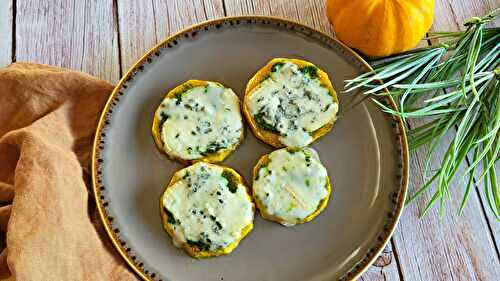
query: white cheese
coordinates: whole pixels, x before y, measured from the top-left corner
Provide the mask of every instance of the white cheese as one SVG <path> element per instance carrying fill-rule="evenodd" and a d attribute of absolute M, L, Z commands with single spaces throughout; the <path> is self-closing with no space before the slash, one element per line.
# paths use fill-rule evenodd
<path fill-rule="evenodd" d="M 159 120 L 163 120 L 161 127 L 161 137 L 164 145 L 170 149 L 172 154 L 183 159 L 198 159 L 215 152 L 223 148 L 230 148 L 238 143 L 243 133 L 243 125 L 240 111 L 238 98 L 232 90 L 221 86 L 215 83 L 209 82 L 208 86 L 200 86 L 192 88 L 183 93 L 179 97 L 165 98 L 160 106 L 162 108 L 157 112 Z"/>
<path fill-rule="evenodd" d="M 290 62 L 275 65 L 269 77 L 262 82 L 255 88 L 250 96 L 247 105 L 251 114 L 258 124 L 264 122 L 277 133 L 280 135 L 280 141 L 287 146 L 292 147 L 301 147 L 306 146 L 313 141 L 311 134 L 318 129 L 335 119 L 335 116 L 338 110 L 338 105 L 330 94 L 328 88 L 322 85 L 320 79 L 307 74 L 307 69 L 301 69 L 295 64 Z"/>
<path fill-rule="evenodd" d="M 316 211 L 321 201 L 328 196 L 328 192 L 326 188 L 327 182 L 327 173 L 326 168 L 322 165 L 316 152 L 310 148 L 292 150 L 293 149 L 279 149 L 269 154 L 269 163 L 260 167 L 253 185 L 253 191 L 258 199 L 264 206 L 267 213 L 281 219 L 285 225 L 292 225 L 299 221 L 304 219 Z"/>
<path fill-rule="evenodd" d="M 229 183 L 227 173 L 223 177 L 224 168 L 200 162 L 182 170 L 182 179 L 167 189 L 167 195 L 163 197 L 163 206 L 174 216 L 169 220 L 175 234 L 173 238 L 175 246 L 179 246 L 186 242 L 200 246 L 204 250 L 215 250 L 226 247 L 233 242 L 241 238 L 242 229 L 252 223 L 254 215 L 253 204 L 247 194 L 245 186 L 241 184 L 233 186 Z"/>

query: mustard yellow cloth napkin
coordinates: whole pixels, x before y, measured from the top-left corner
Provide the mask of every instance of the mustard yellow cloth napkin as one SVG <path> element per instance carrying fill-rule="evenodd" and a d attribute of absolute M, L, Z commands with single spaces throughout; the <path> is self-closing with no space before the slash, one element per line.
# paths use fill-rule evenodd
<path fill-rule="evenodd" d="M 0 71 L 0 229 L 3 233 L 2 251 L 0 255 L 0 280 L 66 281 L 75 280 L 137 280 L 112 247 L 99 220 L 91 190 L 90 175 L 91 150 L 95 128 L 101 111 L 112 88 L 111 84 L 82 73 L 43 65 L 24 63 L 15 63 Z"/>

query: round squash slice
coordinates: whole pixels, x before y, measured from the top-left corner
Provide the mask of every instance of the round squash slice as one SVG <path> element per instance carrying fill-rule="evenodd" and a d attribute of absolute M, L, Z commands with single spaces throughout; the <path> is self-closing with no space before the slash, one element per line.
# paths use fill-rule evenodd
<path fill-rule="evenodd" d="M 188 164 L 198 161 L 204 161 L 212 163 L 222 161 L 233 152 L 244 138 L 244 127 L 241 115 L 239 98 L 232 90 L 217 82 L 190 80 L 170 90 L 156 111 L 153 119 L 152 134 L 158 148 L 172 159 Z"/>
<path fill-rule="evenodd" d="M 196 164 L 180 170 L 174 174 L 160 199 L 161 218 L 164 229 L 170 235 L 175 246 L 184 249 L 186 253 L 195 258 L 204 258 L 229 254 L 237 247 L 239 242 L 253 229 L 254 207 L 248 188 L 244 185 L 242 177 L 233 169 L 203 162 L 197 162 Z"/>
<path fill-rule="evenodd" d="M 338 100 L 333 86 L 326 73 L 311 63 L 302 60 L 277 58 L 272 60 L 255 74 L 248 83 L 246 88 L 243 106 L 243 111 L 254 134 L 263 141 L 277 148 L 286 147 L 305 147 L 328 132 L 335 122 L 338 109 Z"/>
<path fill-rule="evenodd" d="M 280 223 L 286 226 L 292 226 L 310 221 L 320 214 L 327 204 L 331 193 L 331 188 L 326 168 L 321 163 L 316 151 L 310 148 L 282 148 L 260 158 L 257 164 L 254 168 L 253 177 L 253 194 L 257 207 L 264 218 L 273 221 Z"/>

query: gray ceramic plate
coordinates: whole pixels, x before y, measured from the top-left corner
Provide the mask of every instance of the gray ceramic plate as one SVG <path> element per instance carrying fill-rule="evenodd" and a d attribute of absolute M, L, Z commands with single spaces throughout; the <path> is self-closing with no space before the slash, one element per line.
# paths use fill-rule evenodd
<path fill-rule="evenodd" d="M 338 92 L 342 89 L 343 81 L 367 70 L 368 65 L 352 51 L 327 35 L 294 22 L 269 17 L 238 17 L 210 21 L 187 29 L 165 40 L 145 55 L 125 76 L 116 87 L 104 111 L 98 127 L 94 149 L 93 174 L 95 196 L 102 219 L 110 237 L 117 249 L 130 266 L 145 280 L 193 281 L 198 280 L 257 281 L 289 281 L 353 279 L 369 266 L 390 238 L 400 214 L 406 191 L 408 159 L 406 140 L 400 121 L 384 114 L 370 101 L 342 114 L 331 132 L 312 145 L 317 149 L 333 183 L 333 192 L 326 210 L 312 222 L 290 228 L 266 221 L 256 215 L 255 228 L 233 253 L 227 256 L 202 260 L 194 260 L 172 245 L 171 240 L 162 229 L 159 213 L 158 198 L 173 172 L 183 167 L 169 160 L 156 149 L 150 131 L 154 111 L 168 90 L 189 79 L 220 81 L 242 95 L 247 81 L 257 70 L 274 57 L 300 58 L 313 62 L 329 74 Z M 260 156 L 271 151 L 271 147 L 259 142 L 248 129 L 246 139 L 236 152 L 223 163 L 239 170 L 249 182 L 252 168 Z M 349 104 L 351 97 L 340 94 L 341 106 Z M 386 100 L 386 104 L 393 105 L 392 101 Z"/>

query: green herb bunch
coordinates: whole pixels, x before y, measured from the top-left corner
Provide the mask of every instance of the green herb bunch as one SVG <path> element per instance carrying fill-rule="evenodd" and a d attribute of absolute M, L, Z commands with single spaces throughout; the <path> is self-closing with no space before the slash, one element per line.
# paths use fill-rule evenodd
<path fill-rule="evenodd" d="M 407 127 L 410 149 L 413 150 L 428 144 L 428 151 L 425 171 L 429 171 L 430 160 L 435 152 L 438 144 L 444 142 L 446 133 L 456 129 L 456 133 L 443 156 L 441 166 L 431 174 L 423 185 L 406 202 L 411 202 L 424 192 L 435 186 L 432 197 L 422 211 L 423 216 L 434 204 L 439 202 L 441 215 L 443 211 L 446 199 L 450 197 L 450 186 L 454 178 L 461 177 L 466 183 L 463 197 L 460 208 L 461 213 L 468 199 L 476 175 L 476 183 L 484 182 L 484 191 L 489 207 L 497 220 L 500 220 L 500 199 L 497 174 L 495 166 L 499 159 L 500 101 L 500 28 L 488 28 L 484 26 L 500 15 L 498 9 L 482 17 L 473 17 L 464 24 L 467 29 L 459 32 L 439 32 L 430 34 L 427 39 L 438 39 L 442 42 L 438 45 L 418 49 L 388 58 L 380 59 L 370 62 L 375 70 L 346 81 L 345 92 L 360 90 L 366 97 L 370 97 L 387 113 L 402 117 Z M 373 97 L 390 95 L 398 105 L 398 109 L 394 110 Z M 469 165 L 464 172 L 457 173 L 461 164 L 469 160 Z M 408 123 L 408 119 L 422 119 L 418 126 Z"/>

